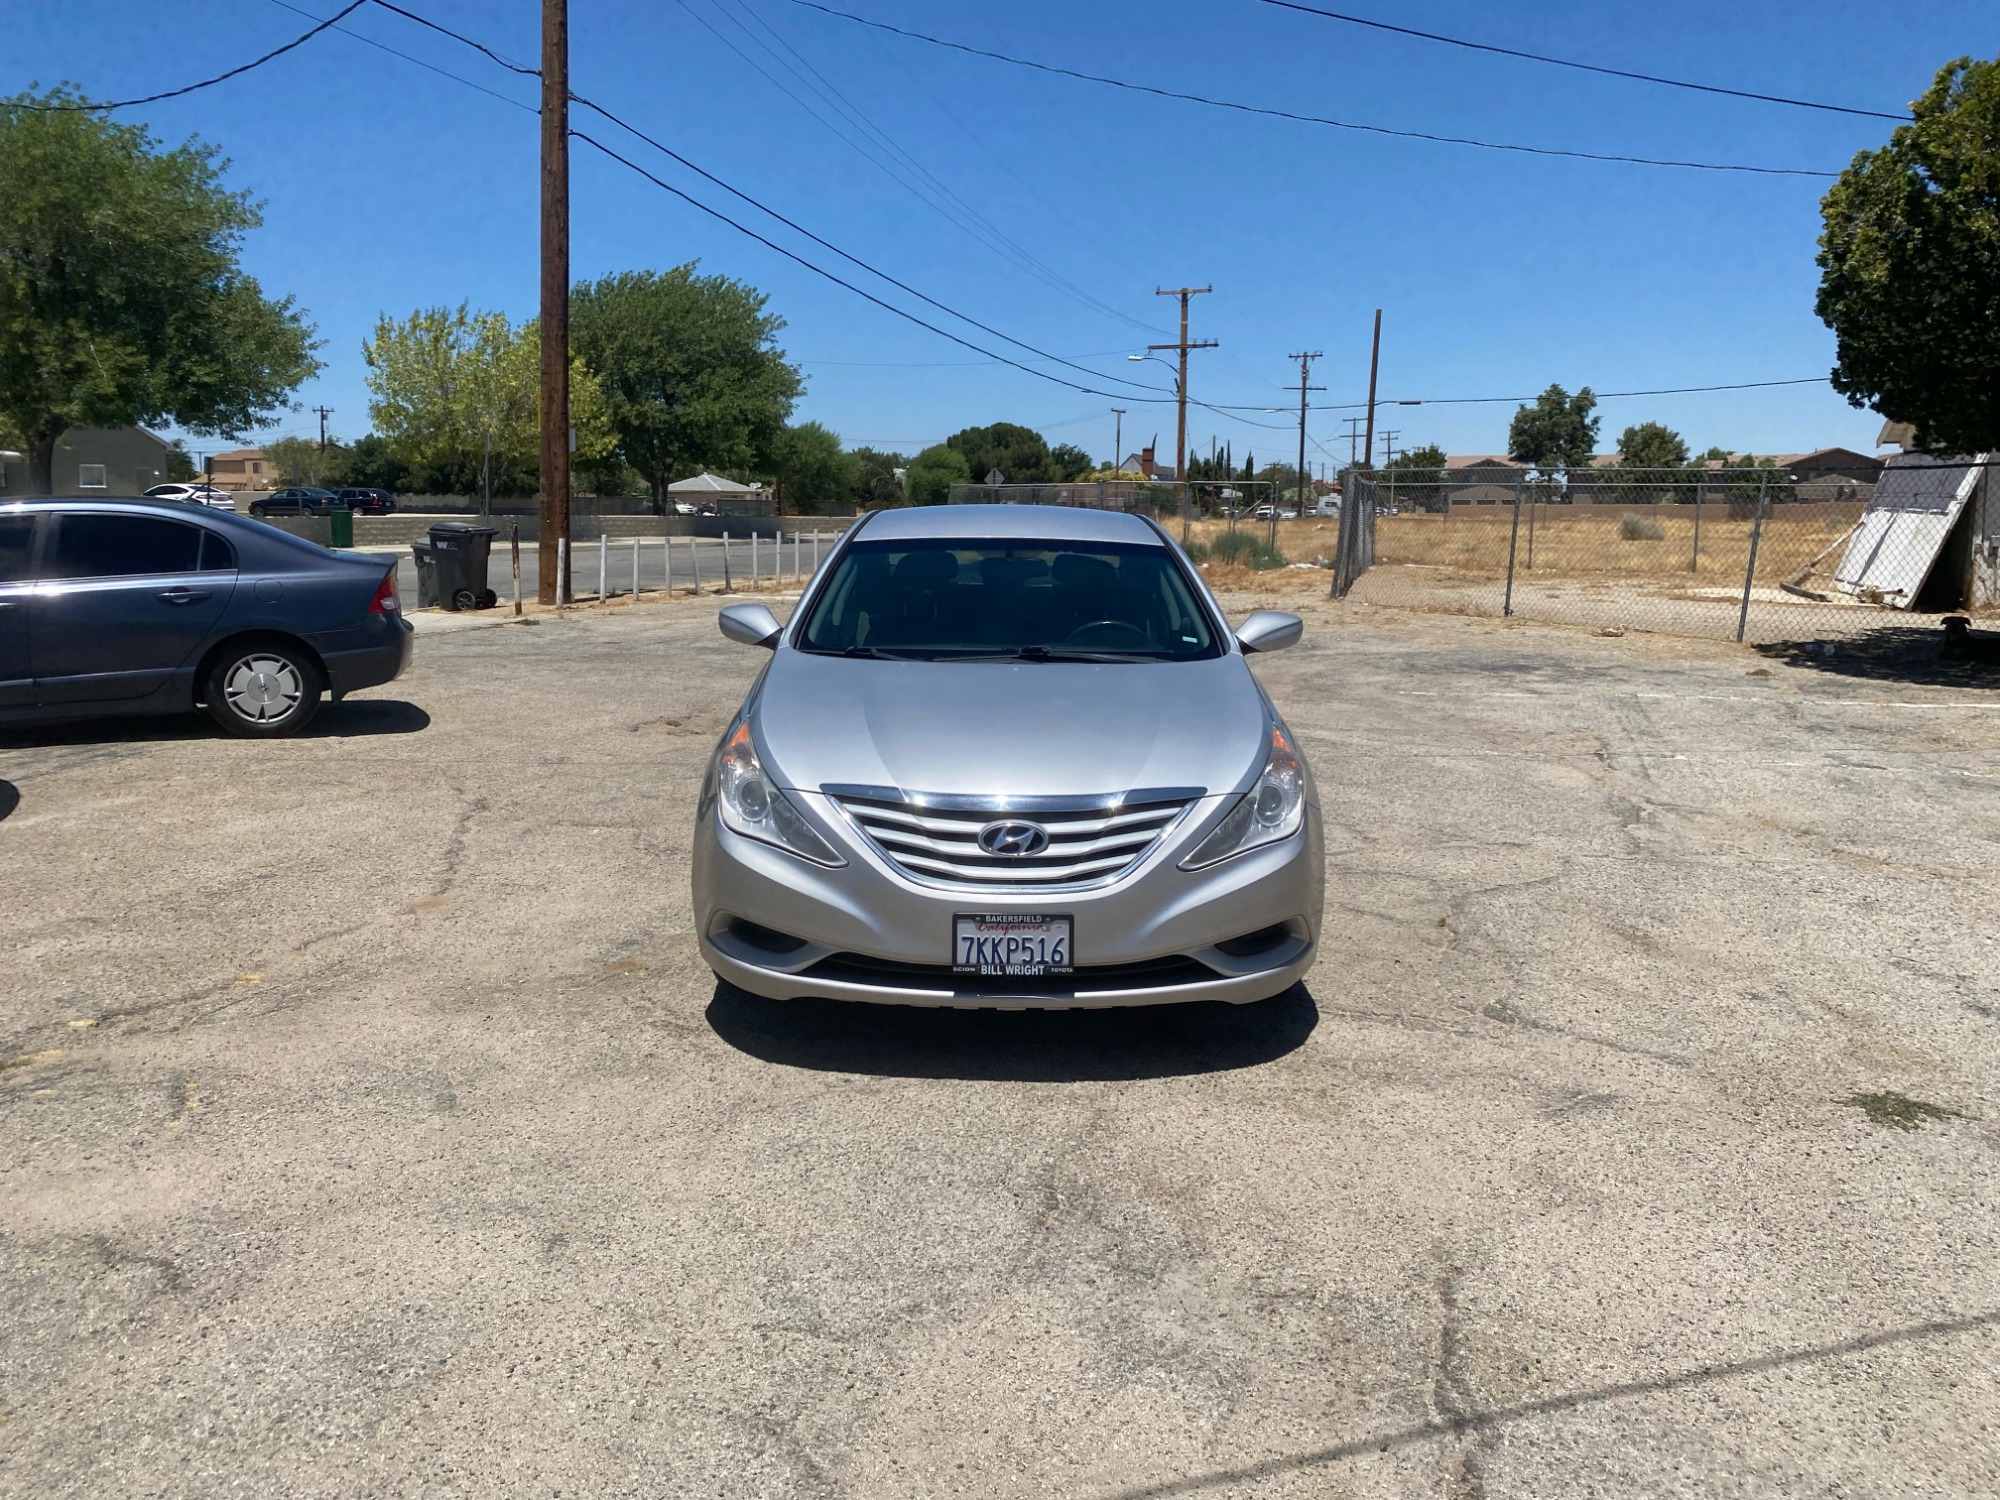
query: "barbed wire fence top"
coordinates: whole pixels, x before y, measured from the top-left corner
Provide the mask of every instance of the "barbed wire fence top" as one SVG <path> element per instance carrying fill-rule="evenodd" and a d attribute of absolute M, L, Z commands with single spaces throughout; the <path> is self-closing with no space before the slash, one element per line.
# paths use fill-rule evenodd
<path fill-rule="evenodd" d="M 1350 471 L 1344 478 L 1345 504 L 1334 592 L 1375 604 L 1768 643 L 1850 638 L 1889 626 L 1936 625 L 1944 615 L 2000 615 L 2000 499 L 1991 458 L 1947 459 L 1909 455 L 1890 460 L 1878 480 L 1837 474 L 1800 478 L 1763 461 L 1736 460 L 1672 469 L 1602 468 L 1552 473 L 1499 464 L 1471 468 Z"/>

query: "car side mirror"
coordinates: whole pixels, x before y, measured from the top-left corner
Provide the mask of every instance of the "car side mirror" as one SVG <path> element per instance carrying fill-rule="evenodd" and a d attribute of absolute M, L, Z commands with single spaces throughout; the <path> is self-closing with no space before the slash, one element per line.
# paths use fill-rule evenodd
<path fill-rule="evenodd" d="M 1295 645 L 1302 636 L 1303 622 L 1298 615 L 1273 611 L 1258 611 L 1251 614 L 1236 631 L 1236 638 L 1244 653 L 1277 651 Z"/>
<path fill-rule="evenodd" d="M 731 641 L 775 650 L 782 627 L 770 609 L 759 602 L 727 606 L 719 612 L 718 623 L 721 633 Z"/>

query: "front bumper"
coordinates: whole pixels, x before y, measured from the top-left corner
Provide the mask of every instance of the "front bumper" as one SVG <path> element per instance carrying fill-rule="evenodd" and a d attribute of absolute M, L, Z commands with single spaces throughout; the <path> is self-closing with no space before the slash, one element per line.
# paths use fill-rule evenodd
<path fill-rule="evenodd" d="M 924 1006 L 1012 1009 L 1113 1007 L 1203 1001 L 1249 1004 L 1281 993 L 1301 979 L 1313 963 L 1322 913 L 1323 861 L 1319 811 L 1308 803 L 1305 825 L 1292 838 L 1195 873 L 1177 868 L 1234 798 L 1204 798 L 1133 871 L 1108 887 L 1060 892 L 999 892 L 918 884 L 887 863 L 823 795 L 791 793 L 848 862 L 829 870 L 726 828 L 709 800 L 698 818 L 693 851 L 695 913 L 702 956 L 722 979 L 767 999 L 828 998 Z M 1015 911 L 1071 915 L 1078 972 L 1031 980 L 955 975 L 949 971 L 953 914 Z M 1266 937 L 1254 951 L 1227 952 L 1222 946 L 1261 932 Z M 799 944 L 783 952 L 770 946 L 769 933 Z"/>

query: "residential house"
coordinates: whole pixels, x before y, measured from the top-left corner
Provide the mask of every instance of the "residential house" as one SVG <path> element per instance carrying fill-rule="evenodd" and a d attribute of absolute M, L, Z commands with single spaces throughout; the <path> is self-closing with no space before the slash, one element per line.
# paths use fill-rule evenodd
<path fill-rule="evenodd" d="M 136 496 L 168 479 L 170 442 L 139 427 L 73 428 L 57 440 L 52 465 L 52 494 L 63 497 Z M 22 496 L 29 492 L 31 482 L 26 458 L 0 461 L 0 496 Z"/>
<path fill-rule="evenodd" d="M 669 501 L 675 504 L 691 504 L 708 510 L 717 515 L 769 515 L 776 511 L 772 498 L 762 487 L 745 485 L 705 471 L 695 476 L 671 483 L 668 487 Z"/>
<path fill-rule="evenodd" d="M 279 487 L 277 469 L 261 448 L 245 448 L 216 454 L 207 463 L 205 472 L 217 488 L 233 492 L 270 490 Z"/>
<path fill-rule="evenodd" d="M 1152 481 L 1171 482 L 1178 478 L 1174 466 L 1161 464 L 1156 460 L 1154 447 L 1149 445 L 1135 454 L 1127 456 L 1117 467 L 1117 472 L 1134 478 Z"/>

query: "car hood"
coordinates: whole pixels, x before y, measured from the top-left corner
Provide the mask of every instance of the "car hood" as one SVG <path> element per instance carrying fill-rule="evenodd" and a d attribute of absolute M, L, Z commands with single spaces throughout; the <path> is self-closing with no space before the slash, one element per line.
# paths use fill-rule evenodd
<path fill-rule="evenodd" d="M 1267 754 L 1269 714 L 1260 689 L 1243 659 L 1233 655 L 1186 663 L 964 663 L 851 660 L 803 654 L 786 648 L 770 664 L 754 707 L 754 732 L 769 773 L 786 788 L 816 792 L 829 785 L 895 787 L 907 792 L 1021 796 L 1111 794 L 1144 788 L 1200 788 L 1220 794 L 1249 784 Z"/>

